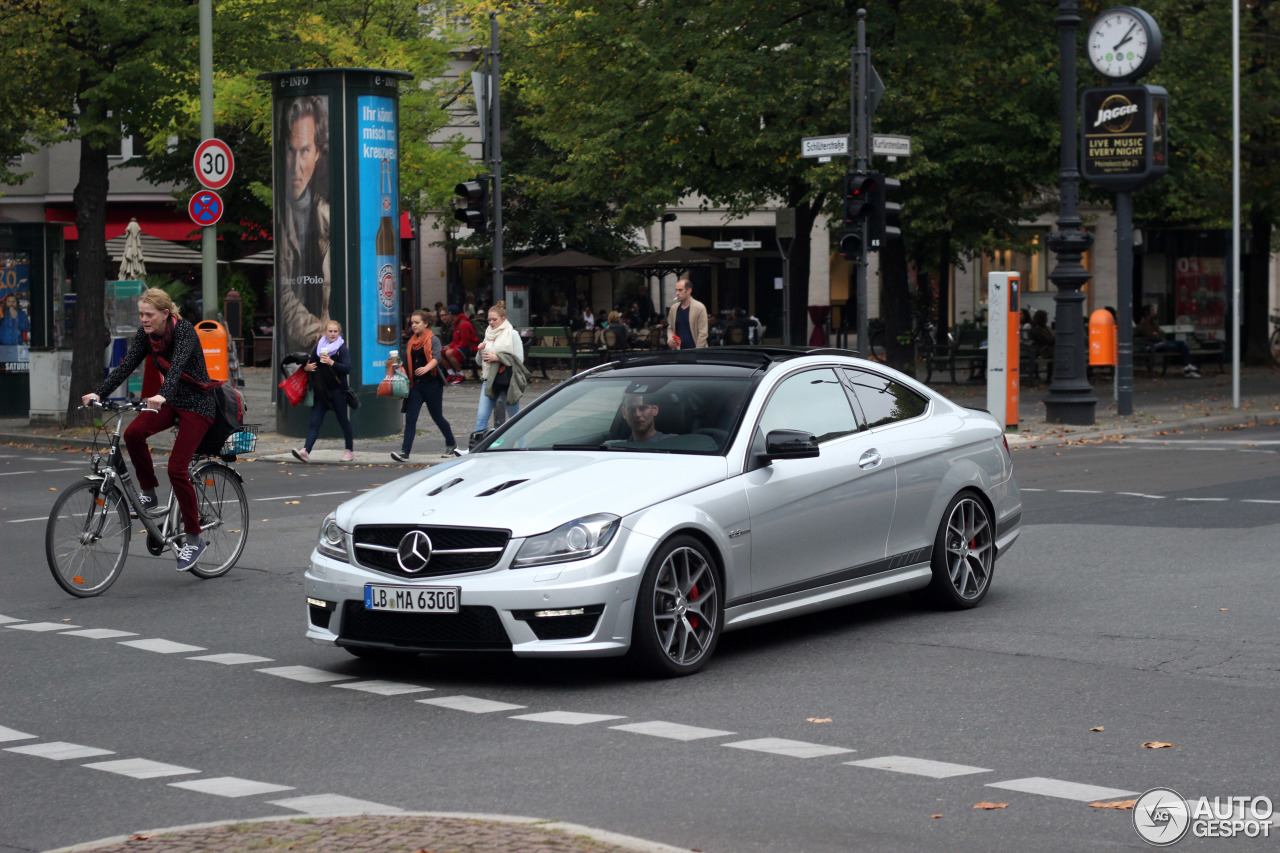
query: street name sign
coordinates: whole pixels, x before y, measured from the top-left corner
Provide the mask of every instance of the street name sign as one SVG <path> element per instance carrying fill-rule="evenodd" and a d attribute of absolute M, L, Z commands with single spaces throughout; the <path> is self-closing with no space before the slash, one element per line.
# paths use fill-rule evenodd
<path fill-rule="evenodd" d="M 212 190 L 222 189 L 229 183 L 234 171 L 234 159 L 228 145 L 219 139 L 211 138 L 201 142 L 195 152 L 193 163 L 196 175 L 201 185 Z"/>
<path fill-rule="evenodd" d="M 911 156 L 911 137 L 898 135 L 882 135 L 878 134 L 872 136 L 872 154 L 884 156 Z"/>
<path fill-rule="evenodd" d="M 811 158 L 815 157 L 828 158 L 832 156 L 849 156 L 849 137 L 846 135 L 836 136 L 802 138 L 802 158 Z"/>
<path fill-rule="evenodd" d="M 763 246 L 761 241 L 752 241 L 736 239 L 729 241 L 715 241 L 712 248 L 719 249 L 729 249 L 735 251 L 740 251 L 746 249 L 759 249 Z"/>

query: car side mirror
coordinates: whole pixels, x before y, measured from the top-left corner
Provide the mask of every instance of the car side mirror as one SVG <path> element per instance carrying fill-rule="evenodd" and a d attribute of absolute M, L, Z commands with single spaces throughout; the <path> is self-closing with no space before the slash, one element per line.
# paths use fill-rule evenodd
<path fill-rule="evenodd" d="M 468 445 L 468 451 L 472 450 L 481 442 L 495 431 L 491 428 L 487 428 L 482 430 L 471 433 Z"/>
<path fill-rule="evenodd" d="M 770 431 L 767 435 L 765 445 L 765 454 L 770 460 L 815 458 L 819 456 L 819 444 L 817 438 L 811 434 L 800 430 L 778 429 Z"/>

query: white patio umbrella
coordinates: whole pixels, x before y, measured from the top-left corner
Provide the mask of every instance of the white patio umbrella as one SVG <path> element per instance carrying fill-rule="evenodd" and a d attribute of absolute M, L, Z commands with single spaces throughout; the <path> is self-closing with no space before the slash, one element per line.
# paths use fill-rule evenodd
<path fill-rule="evenodd" d="M 141 229 L 135 217 L 126 227 L 123 256 L 118 275 L 118 280 L 127 281 L 142 280 L 146 275 L 143 247 L 141 240 Z"/>

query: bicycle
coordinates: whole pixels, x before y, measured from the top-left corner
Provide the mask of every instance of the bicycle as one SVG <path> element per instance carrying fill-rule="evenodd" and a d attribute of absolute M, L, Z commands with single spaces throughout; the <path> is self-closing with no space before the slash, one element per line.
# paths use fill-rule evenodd
<path fill-rule="evenodd" d="M 117 580 L 127 559 L 132 532 L 131 515 L 139 520 L 147 534 L 147 551 L 157 557 L 168 549 L 177 554 L 184 531 L 181 512 L 171 490 L 167 504 L 148 511 L 141 506 L 140 496 L 127 467 L 121 445 L 125 412 L 144 412 L 145 402 L 92 401 L 86 408 L 99 408 L 108 413 L 108 419 L 99 422 L 90 474 L 60 495 L 50 514 L 45 536 L 46 558 L 54 579 L 66 592 L 77 597 L 99 596 Z M 239 453 L 252 452 L 256 443 L 255 425 L 244 425 L 229 437 L 217 457 L 196 456 L 191 463 L 190 474 L 196 493 L 202 537 L 209 546 L 199 562 L 189 572 L 202 580 L 224 575 L 233 567 L 244 549 L 249 528 L 248 506 L 241 476 L 231 464 Z M 98 438 L 107 435 L 106 452 L 99 452 Z M 110 430 L 111 415 L 116 421 Z"/>
<path fill-rule="evenodd" d="M 1269 349 L 1271 356 L 1273 366 L 1280 367 L 1280 314 L 1273 313 L 1269 317 L 1273 330 L 1269 339 Z"/>
<path fill-rule="evenodd" d="M 911 345 L 914 362 L 924 361 L 927 375 L 926 383 L 931 376 L 930 356 L 934 354 L 936 349 L 935 326 L 925 313 L 915 315 L 913 327 L 910 333 L 899 337 L 900 342 Z M 887 355 L 884 324 L 881 319 L 878 328 L 870 329 L 868 354 L 871 359 L 881 363 L 885 362 Z"/>

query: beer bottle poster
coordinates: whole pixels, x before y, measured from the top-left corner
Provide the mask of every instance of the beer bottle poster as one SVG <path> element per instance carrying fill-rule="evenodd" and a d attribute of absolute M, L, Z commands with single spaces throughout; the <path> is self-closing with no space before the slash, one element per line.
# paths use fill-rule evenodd
<path fill-rule="evenodd" d="M 375 385 L 381 380 L 389 352 L 400 348 L 400 328 L 398 236 L 398 157 L 396 103 L 391 97 L 362 96 L 357 99 L 360 262 L 360 326 L 362 363 L 360 385 Z"/>

